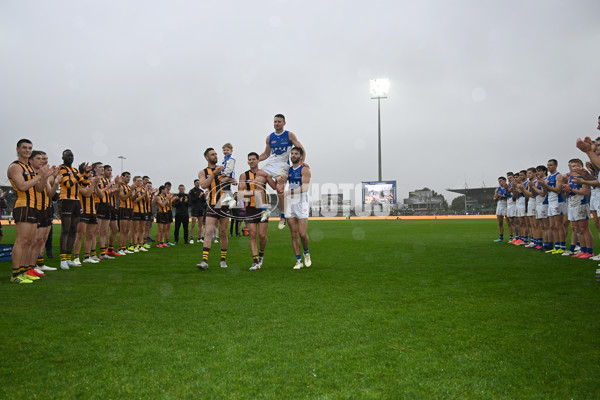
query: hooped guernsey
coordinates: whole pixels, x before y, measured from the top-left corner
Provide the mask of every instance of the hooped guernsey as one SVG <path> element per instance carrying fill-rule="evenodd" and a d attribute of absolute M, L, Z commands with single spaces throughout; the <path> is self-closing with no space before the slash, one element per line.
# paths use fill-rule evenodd
<path fill-rule="evenodd" d="M 78 188 L 77 184 L 79 183 L 83 185 L 87 183 L 88 179 L 88 173 L 86 172 L 82 175 L 76 168 L 62 164 L 59 170 L 59 174 L 62 178 L 60 184 L 60 199 L 79 200 L 78 193 Z"/>
<path fill-rule="evenodd" d="M 15 204 L 14 208 L 22 207 L 26 207 L 31 208 L 38 210 L 42 210 L 43 206 L 42 201 L 39 201 L 36 192 L 35 185 L 25 191 L 21 191 L 17 189 L 16 185 L 11 178 L 9 180 L 13 188 L 17 194 L 17 200 Z M 23 177 L 26 182 L 32 180 L 37 175 L 31 166 L 25 164 L 20 161 L 14 161 L 13 164 L 18 164 L 21 168 Z"/>
<path fill-rule="evenodd" d="M 209 186 L 208 191 L 208 198 L 207 202 L 209 206 L 216 206 L 223 195 L 222 185 L 220 181 L 220 175 L 215 175 Z M 207 177 L 214 174 L 214 169 L 208 167 L 204 169 L 205 175 Z"/>

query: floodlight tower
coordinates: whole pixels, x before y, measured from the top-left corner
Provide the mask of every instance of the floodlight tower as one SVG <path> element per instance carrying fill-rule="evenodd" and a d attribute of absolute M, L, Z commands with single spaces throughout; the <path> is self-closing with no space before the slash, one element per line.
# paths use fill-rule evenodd
<path fill-rule="evenodd" d="M 381 122 L 380 105 L 380 101 L 382 98 L 386 98 L 389 90 L 389 79 L 377 79 L 373 80 L 370 80 L 370 91 L 371 99 L 378 99 L 378 180 L 382 182 L 382 173 L 381 150 Z"/>
<path fill-rule="evenodd" d="M 121 175 L 123 172 L 123 160 L 127 158 L 123 156 L 120 156 L 117 158 L 121 159 Z"/>

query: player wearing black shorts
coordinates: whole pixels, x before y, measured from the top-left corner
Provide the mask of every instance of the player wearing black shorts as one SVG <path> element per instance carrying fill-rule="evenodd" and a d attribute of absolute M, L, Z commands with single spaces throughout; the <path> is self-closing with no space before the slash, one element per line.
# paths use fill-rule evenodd
<path fill-rule="evenodd" d="M 238 196 L 239 202 L 244 208 L 243 217 L 246 222 L 250 237 L 250 247 L 253 261 L 250 270 L 257 270 L 261 268 L 263 261 L 265 248 L 268 242 L 267 234 L 268 226 L 268 219 L 261 221 L 262 212 L 262 208 L 257 208 L 255 194 L 263 191 L 257 190 L 256 175 L 258 173 L 259 155 L 254 152 L 248 153 L 248 160 L 249 170 L 240 175 Z M 258 245 L 258 238 L 260 239 L 260 251 Z M 258 226 L 258 237 L 257 239 L 257 228 Z M 272 179 L 270 176 L 266 179 Z"/>
<path fill-rule="evenodd" d="M 208 190 L 207 196 L 206 229 L 206 235 L 203 247 L 203 257 L 201 263 L 197 264 L 198 269 L 208 269 L 208 257 L 212 243 L 212 239 L 218 226 L 221 234 L 221 256 L 220 267 L 227 268 L 226 258 L 228 241 L 227 228 L 229 221 L 229 211 L 228 207 L 221 204 L 221 198 L 223 194 L 220 177 L 224 167 L 221 165 L 217 166 L 218 157 L 216 151 L 212 148 L 207 148 L 203 154 L 208 163 L 207 167 L 199 172 L 199 177 L 201 188 Z"/>
<path fill-rule="evenodd" d="M 154 218 L 152 207 L 152 200 L 155 194 L 155 192 L 148 176 L 144 176 L 142 179 L 144 187 L 149 195 L 148 203 L 146 206 L 147 211 L 146 222 L 145 230 L 143 236 L 144 243 L 146 248 L 149 249 L 152 241 L 150 234 Z"/>
<path fill-rule="evenodd" d="M 130 236 L 133 212 L 133 206 L 131 198 L 134 192 L 129 184 L 132 175 L 128 172 L 122 172 L 121 177 L 122 182 L 119 186 L 118 196 L 120 203 L 118 212 L 120 234 L 119 235 L 119 254 L 124 255 L 133 253 L 133 249 L 127 249 L 128 239 Z"/>
<path fill-rule="evenodd" d="M 134 184 L 132 189 L 134 193 L 131 198 L 133 204 L 132 231 L 132 241 L 134 248 L 133 252 L 148 251 L 143 245 L 143 235 L 144 235 L 147 218 L 147 207 L 149 196 L 143 184 L 141 176 L 135 176 L 133 182 Z"/>
<path fill-rule="evenodd" d="M 39 216 L 35 248 L 38 255 L 35 269 L 39 274 L 44 274 L 44 271 L 53 271 L 57 268 L 46 266 L 44 260 L 44 247 L 51 231 L 53 213 L 52 198 L 57 190 L 58 182 L 56 176 L 58 173 L 58 169 L 55 170 L 56 174 L 49 176 L 45 187 L 40 191 L 36 191 L 37 199 L 38 203 L 42 205 Z M 30 165 L 38 174 L 43 166 L 48 165 L 48 158 L 45 152 L 41 151 L 35 150 L 30 157 Z"/>
<path fill-rule="evenodd" d="M 166 207 L 167 217 L 169 222 L 168 222 L 166 243 L 170 246 L 174 246 L 174 243 L 170 242 L 169 238 L 171 229 L 171 226 L 174 220 L 173 216 L 172 207 L 172 203 L 174 194 L 171 193 L 171 190 L 172 186 L 171 182 L 165 182 L 166 192 L 169 199 L 169 201 Z"/>
<path fill-rule="evenodd" d="M 152 182 L 147 181 L 143 178 L 142 184 L 145 189 L 145 191 L 148 195 L 148 199 L 144 199 L 143 206 L 145 213 L 145 219 L 146 223 L 142 235 L 143 247 L 147 249 L 151 249 L 150 243 L 152 243 L 152 239 L 150 237 L 150 233 L 154 220 L 154 216 L 152 208 L 152 204 L 153 198 L 155 194 L 155 190 L 153 189 Z"/>
<path fill-rule="evenodd" d="M 98 181 L 97 188 L 94 188 L 93 198 L 98 224 L 98 240 L 100 247 L 100 254 L 99 259 L 113 259 L 114 257 L 106 254 L 107 249 L 108 229 L 110 223 L 111 207 L 109 200 L 109 192 L 112 188 L 112 184 L 105 176 L 103 163 L 97 162 L 92 165 L 94 175 L 98 177 Z"/>
<path fill-rule="evenodd" d="M 80 266 L 84 263 L 95 264 L 99 262 L 99 258 L 96 255 L 96 240 L 98 232 L 98 222 L 94 199 L 94 195 L 100 195 L 98 184 L 101 178 L 97 174 L 98 169 L 94 168 L 92 174 L 94 175 L 89 182 L 78 184 L 78 194 L 81 206 L 81 215 L 73 251 L 77 256 L 73 261 L 73 266 Z M 84 244 L 84 254 L 83 261 L 80 260 L 80 256 L 82 241 Z M 80 172 L 85 168 L 85 163 L 79 166 Z"/>
<path fill-rule="evenodd" d="M 197 222 L 198 225 L 197 236 L 198 242 L 202 243 L 204 236 L 203 232 L 206 206 L 206 200 L 204 191 L 200 187 L 200 183 L 199 179 L 194 179 L 194 187 L 189 191 L 189 195 L 191 207 L 191 234 L 190 243 L 194 244 L 194 229 Z"/>
<path fill-rule="evenodd" d="M 109 226 L 110 230 L 108 236 L 107 248 L 106 253 L 108 256 L 115 257 L 122 256 L 119 252 L 115 250 L 115 246 L 114 246 L 118 231 L 118 225 L 117 221 L 118 219 L 116 198 L 117 200 L 117 194 L 120 188 L 121 179 L 118 175 L 113 182 L 112 169 L 111 165 L 104 165 L 104 178 L 111 186 L 109 190 L 106 193 L 109 206 Z"/>
<path fill-rule="evenodd" d="M 157 243 L 156 247 L 161 248 L 170 246 L 164 243 L 168 237 L 166 230 L 168 225 L 168 217 L 166 211 L 166 206 L 169 201 L 166 192 L 166 187 L 163 185 L 161 185 L 156 196 L 155 195 L 152 202 L 157 208 L 157 213 L 156 220 L 158 229 L 157 232 Z"/>
<path fill-rule="evenodd" d="M 63 163 L 59 168 L 60 191 L 59 210 L 61 217 L 60 256 L 61 261 L 60 264 L 61 269 L 69 269 L 69 267 L 74 265 L 71 259 L 71 255 L 78 227 L 81 211 L 81 204 L 78 195 L 78 183 L 87 184 L 91 166 L 85 165 L 84 173 L 80 173 L 78 169 L 72 167 L 74 156 L 71 150 L 68 149 L 63 151 L 62 157 Z"/>
<path fill-rule="evenodd" d="M 38 279 L 40 274 L 33 269 L 37 255 L 32 251 L 36 236 L 39 211 L 41 207 L 37 201 L 36 190 L 41 190 L 45 187 L 48 177 L 55 172 L 54 167 L 50 168 L 46 166 L 42 167 L 38 175 L 28 164 L 28 160 L 32 152 L 32 142 L 27 139 L 20 139 L 17 144 L 18 159 L 9 166 L 7 173 L 8 178 L 17 195 L 17 199 L 13 212 L 16 228 L 16 238 L 12 252 L 12 272 L 11 283 L 26 284 Z"/>

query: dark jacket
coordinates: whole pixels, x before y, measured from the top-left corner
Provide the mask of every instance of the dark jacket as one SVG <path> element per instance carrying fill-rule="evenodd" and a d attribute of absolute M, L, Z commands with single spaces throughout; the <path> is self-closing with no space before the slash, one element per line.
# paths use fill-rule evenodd
<path fill-rule="evenodd" d="M 190 206 L 190 202 L 189 195 L 185 193 L 183 194 L 177 193 L 173 198 L 174 200 L 172 204 L 175 211 L 175 216 L 184 216 L 189 215 L 188 210 Z"/>

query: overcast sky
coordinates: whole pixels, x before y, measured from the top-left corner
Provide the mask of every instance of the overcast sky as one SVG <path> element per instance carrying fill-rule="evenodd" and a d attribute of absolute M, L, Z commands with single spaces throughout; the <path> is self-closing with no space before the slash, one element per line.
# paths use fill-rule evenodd
<path fill-rule="evenodd" d="M 251 151 L 262 152 L 276 112 L 286 114 L 288 130 L 294 132 L 305 147 L 314 183 L 354 183 L 377 179 L 377 101 L 369 98 L 369 79 L 390 78 L 389 98 L 382 100 L 383 180 L 398 180 L 398 199 L 407 197 L 409 191 L 428 186 L 452 199 L 446 188 L 494 186 L 499 175 L 558 159 L 561 172 L 570 158 L 584 156 L 574 146 L 577 136 L 597 136 L 596 124 L 600 109 L 600 1 L 524 1 L 291 1 L 161 1 L 3 0 L 0 4 L 0 128 L 2 136 L 0 158 L 5 166 L 15 159 L 15 142 L 24 136 L 49 153 L 51 163 L 59 164 L 62 149 L 71 148 L 76 162 L 103 161 L 120 173 L 120 155 L 124 156 L 125 170 L 150 176 L 156 185 L 168 180 L 190 187 L 199 170 L 207 166 L 202 153 L 207 146 L 219 149 L 226 142 L 233 143 L 238 175 L 246 170 L 246 154 Z M 7 184 L 6 174 L 1 174 L 0 183 Z"/>

